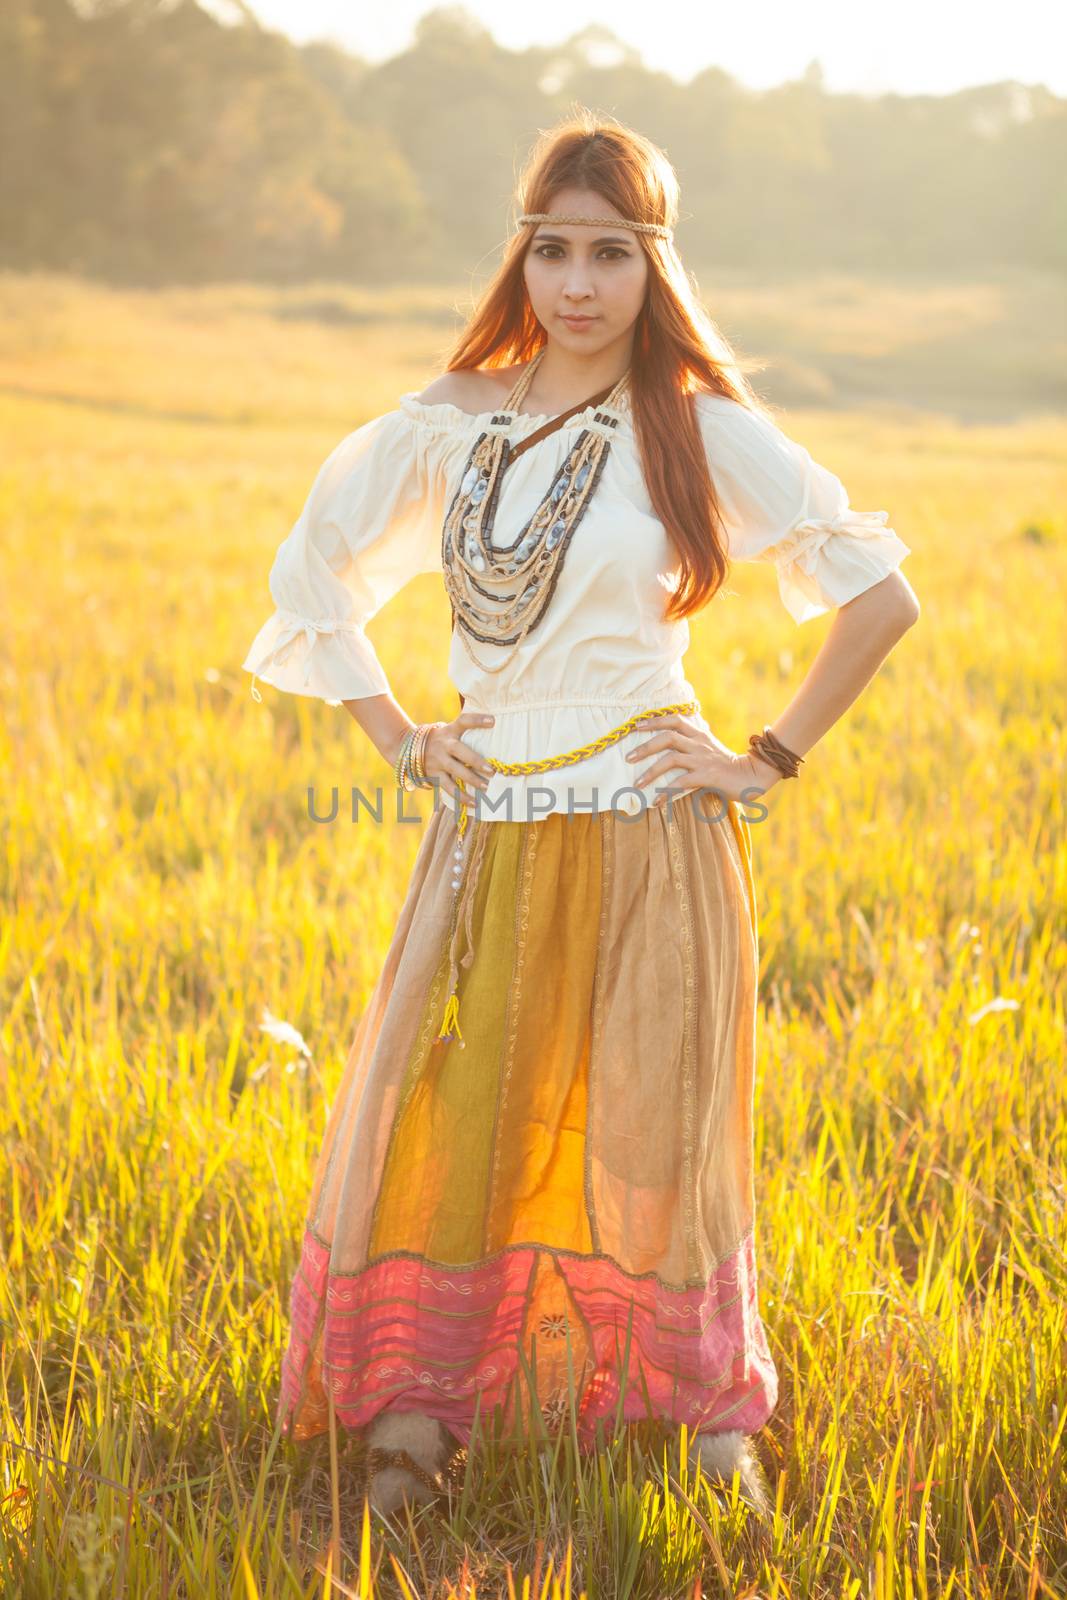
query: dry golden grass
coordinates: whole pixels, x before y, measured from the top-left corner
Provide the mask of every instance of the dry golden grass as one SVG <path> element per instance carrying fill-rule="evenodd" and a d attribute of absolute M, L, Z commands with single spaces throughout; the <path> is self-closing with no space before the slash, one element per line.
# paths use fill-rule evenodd
<path fill-rule="evenodd" d="M 288 1287 L 325 1108 L 390 934 L 421 830 L 309 823 L 305 787 L 389 784 L 389 775 L 346 712 L 265 689 L 258 705 L 239 663 L 269 607 L 266 572 L 322 458 L 343 433 L 430 379 L 449 335 L 451 296 L 245 289 L 123 296 L 59 279 L 0 278 L 2 472 L 3 922 L 0 1213 L 3 1217 L 0 1565 L 12 1595 L 305 1595 L 327 1592 L 312 1560 L 331 1540 L 329 1457 L 271 1441 Z M 639 1437 L 621 1440 L 597 1469 L 472 1459 L 454 1503 L 387 1541 L 416 1594 L 501 1593 L 506 1562 L 524 1574 L 571 1533 L 573 1593 L 633 1600 L 688 1593 L 701 1571 L 706 1595 L 1049 1598 L 1067 1587 L 1064 924 L 1067 895 L 1063 727 L 1066 423 L 1052 414 L 981 427 L 902 410 L 787 412 L 784 424 L 848 483 L 856 507 L 889 509 L 924 613 L 870 688 L 754 830 L 761 921 L 763 1006 L 756 1122 L 761 1303 L 782 1381 L 780 1406 L 758 1444 L 779 1496 L 775 1526 L 760 1544 L 736 1503 L 689 1483 L 698 1516 L 663 1476 L 665 1456 Z M 714 729 L 735 748 L 784 705 L 816 648 L 826 620 L 797 629 L 780 605 L 770 570 L 748 567 L 695 623 L 687 669 Z M 457 700 L 440 692 L 449 614 L 439 584 L 419 578 L 370 627 L 400 701 L 414 718 L 453 714 Z M 346 1475 L 340 1541 L 347 1592 L 360 1590 L 362 1502 Z M 379 1594 L 406 1592 L 376 1528 L 362 1553 Z M 260 1031 L 264 1006 L 301 1030 L 311 1062 Z M 883 347 L 927 325 L 901 290 Z M 879 310 L 852 289 L 848 329 L 872 328 Z M 963 325 L 987 306 L 978 290 L 956 296 Z M 319 304 L 332 323 L 292 314 Z"/>

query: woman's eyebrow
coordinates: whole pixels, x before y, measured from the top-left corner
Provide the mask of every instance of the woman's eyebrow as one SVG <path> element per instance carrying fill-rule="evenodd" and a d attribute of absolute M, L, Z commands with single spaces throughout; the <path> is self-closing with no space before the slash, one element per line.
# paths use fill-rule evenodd
<path fill-rule="evenodd" d="M 550 233 L 540 233 L 535 236 L 534 242 L 553 242 L 563 244 L 574 242 L 563 236 Z M 625 238 L 614 236 L 602 236 L 592 241 L 594 245 L 608 244 L 629 245 L 631 241 Z"/>

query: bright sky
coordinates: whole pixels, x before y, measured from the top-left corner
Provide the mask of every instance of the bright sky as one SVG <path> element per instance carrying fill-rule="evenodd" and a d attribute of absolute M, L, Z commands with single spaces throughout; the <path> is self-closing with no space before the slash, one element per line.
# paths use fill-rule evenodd
<path fill-rule="evenodd" d="M 500 45 L 513 49 L 557 44 L 594 22 L 609 27 L 621 40 L 639 50 L 646 64 L 686 82 L 700 69 L 717 64 L 751 87 L 762 88 L 799 76 L 814 57 L 821 62 L 828 89 L 862 92 L 945 93 L 969 85 L 1013 79 L 1067 94 L 1067 55 L 1053 21 L 1060 9 L 1053 0 L 918 0 L 896 0 L 892 6 L 857 5 L 854 0 L 773 0 L 763 4 L 734 0 L 729 6 L 705 0 L 615 0 L 609 5 L 569 0 L 539 0 L 537 5 L 505 5 L 499 0 L 466 0 L 464 9 L 481 20 Z M 392 0 L 388 6 L 353 5 L 350 0 L 250 0 L 263 25 L 286 32 L 297 41 L 330 38 L 374 63 L 390 58 L 409 46 L 415 21 L 433 6 L 425 0 Z M 207 7 L 222 12 L 226 0 Z"/>

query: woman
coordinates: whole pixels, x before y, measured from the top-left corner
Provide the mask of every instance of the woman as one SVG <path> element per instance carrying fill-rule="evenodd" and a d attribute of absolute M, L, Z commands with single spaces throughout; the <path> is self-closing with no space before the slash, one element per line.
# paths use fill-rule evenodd
<path fill-rule="evenodd" d="M 324 464 L 270 574 L 277 610 L 257 635 L 243 666 L 277 688 L 346 706 L 406 788 L 435 785 L 435 800 L 383 968 L 351 1048 L 315 1172 L 283 1366 L 281 1411 L 293 1439 L 327 1428 L 330 1402 L 343 1425 L 368 1429 L 378 1510 L 432 1493 L 447 1453 L 499 1404 L 507 1421 L 539 1414 L 557 1424 L 568 1406 L 568 1361 L 582 1447 L 621 1417 L 685 1421 L 705 1469 L 733 1473 L 757 1507 L 766 1495 L 748 1438 L 774 1411 L 778 1379 L 757 1304 L 751 1124 L 758 954 L 749 822 L 739 808 L 789 777 L 866 684 L 919 609 L 898 567 L 909 552 L 878 513 L 852 511 L 843 485 L 769 418 L 694 296 L 671 239 L 678 185 L 663 154 L 632 131 L 584 114 L 544 136 L 522 180 L 519 231 L 441 377 L 344 438 Z M 797 622 L 843 606 L 815 665 L 787 709 L 737 754 L 715 737 L 682 670 L 690 615 L 720 588 L 731 558 L 774 561 L 782 600 Z M 363 626 L 410 578 L 424 571 L 441 574 L 454 609 L 449 674 L 464 707 L 454 719 L 415 726 L 397 704 Z"/>

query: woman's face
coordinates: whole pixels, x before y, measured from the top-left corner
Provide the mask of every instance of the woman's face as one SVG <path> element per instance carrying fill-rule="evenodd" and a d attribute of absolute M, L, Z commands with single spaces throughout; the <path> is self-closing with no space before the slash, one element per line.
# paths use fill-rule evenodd
<path fill-rule="evenodd" d="M 631 331 L 645 301 L 649 265 L 637 234 L 623 226 L 543 223 L 536 226 L 524 259 L 524 278 L 532 309 L 549 337 L 574 354 L 597 353 Z M 547 209 L 554 213 L 612 218 L 620 214 L 595 191 L 573 188 L 558 191 Z M 591 319 L 583 323 L 570 323 L 564 318 L 572 313 Z"/>

